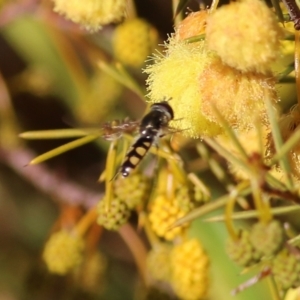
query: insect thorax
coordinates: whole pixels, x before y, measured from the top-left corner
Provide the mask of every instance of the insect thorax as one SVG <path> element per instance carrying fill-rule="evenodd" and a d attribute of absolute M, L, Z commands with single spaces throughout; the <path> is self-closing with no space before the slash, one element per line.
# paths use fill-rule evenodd
<path fill-rule="evenodd" d="M 162 103 L 153 104 L 150 111 L 142 120 L 140 126 L 140 134 L 144 136 L 157 136 L 161 130 L 168 126 L 169 121 L 173 119 L 173 111 L 171 107 L 166 103 L 168 102 L 160 102 Z"/>

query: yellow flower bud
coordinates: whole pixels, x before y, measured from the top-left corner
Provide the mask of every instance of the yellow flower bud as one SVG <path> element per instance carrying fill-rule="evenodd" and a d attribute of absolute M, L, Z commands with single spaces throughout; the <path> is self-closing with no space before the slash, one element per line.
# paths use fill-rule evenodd
<path fill-rule="evenodd" d="M 197 239 L 193 239 L 185 242 L 174 247 L 171 254 L 171 266 L 172 278 L 171 282 L 174 289 L 177 295 L 181 298 L 187 300 L 196 300 L 201 299 L 206 296 L 208 290 L 209 278 L 209 259 L 198 240 Z"/>
<path fill-rule="evenodd" d="M 222 61 L 228 65 L 244 72 L 254 71 L 265 74 L 269 73 L 271 69 L 271 63 L 277 59 L 280 55 L 280 40 L 283 36 L 283 32 L 277 22 L 274 14 L 266 5 L 262 0 L 243 0 L 242 1 L 232 2 L 228 5 L 221 7 L 208 17 L 206 32 L 206 38 L 208 49 L 215 51 L 221 57 Z"/>
<path fill-rule="evenodd" d="M 143 19 L 136 18 L 127 20 L 116 28 L 113 38 L 113 49 L 117 60 L 126 65 L 136 68 L 141 67 L 144 63 L 146 59 L 152 52 L 157 45 L 158 38 L 158 34 L 155 28 Z"/>
<path fill-rule="evenodd" d="M 80 0 L 54 0 L 54 11 L 65 16 L 68 19 L 83 26 L 92 31 L 100 29 L 102 25 L 105 25 L 114 22 L 119 21 L 124 18 L 126 10 L 126 0 L 88 0 L 84 1 Z"/>
<path fill-rule="evenodd" d="M 75 268 L 81 263 L 83 254 L 84 246 L 84 242 L 82 238 L 64 230 L 54 233 L 47 242 L 43 254 L 43 258 L 48 268 L 51 273 L 55 273 L 60 275 L 64 275 Z"/>
<path fill-rule="evenodd" d="M 178 219 L 184 216 L 186 212 L 180 209 L 175 202 L 169 199 L 164 195 L 160 195 L 156 197 L 150 207 L 149 218 L 153 231 L 160 237 L 162 237 L 167 240 L 173 240 L 182 234 L 188 225 L 186 224 L 172 228 L 171 227 Z"/>

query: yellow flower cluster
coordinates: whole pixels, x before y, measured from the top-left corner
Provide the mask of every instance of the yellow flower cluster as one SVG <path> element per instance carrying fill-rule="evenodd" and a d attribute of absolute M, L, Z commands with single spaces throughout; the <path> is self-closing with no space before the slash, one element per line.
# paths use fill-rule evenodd
<path fill-rule="evenodd" d="M 166 55 L 154 56 L 155 64 L 148 66 L 145 72 L 149 74 L 147 81 L 149 91 L 148 95 L 153 102 L 158 102 L 165 98 L 171 99 L 170 104 L 174 111 L 175 121 L 171 122 L 171 126 L 179 130 L 183 130 L 184 135 L 196 138 L 205 135 L 213 136 L 218 134 L 222 131 L 219 125 L 208 120 L 203 114 L 201 110 L 201 96 L 199 88 L 199 80 L 205 66 L 212 56 L 206 52 L 203 43 L 197 43 L 192 46 L 184 42 L 171 38 L 167 47 Z"/>
<path fill-rule="evenodd" d="M 105 200 L 105 198 L 100 201 L 97 206 L 97 212 L 98 214 L 97 223 L 105 228 L 109 230 L 119 230 L 119 228 L 127 222 L 130 216 L 131 212 L 127 204 L 121 199 L 115 196 L 111 202 L 108 208 L 107 209 L 107 204 Z"/>
<path fill-rule="evenodd" d="M 197 300 L 202 298 L 206 296 L 208 290 L 209 282 L 209 277 L 208 273 L 209 269 L 209 259 L 201 245 L 197 239 L 192 239 L 178 245 L 174 247 L 171 253 L 172 285 L 176 293 L 181 299 L 190 300 Z"/>
<path fill-rule="evenodd" d="M 83 254 L 84 248 L 84 242 L 82 238 L 74 235 L 64 230 L 62 230 L 53 234 L 47 242 L 43 254 L 43 258 L 50 272 L 55 273 L 60 275 L 64 275 L 78 266 L 82 261 Z"/>
<path fill-rule="evenodd" d="M 267 124 L 267 117 L 264 103 L 264 99 L 267 98 L 273 102 L 277 102 L 277 94 L 275 90 L 275 78 L 261 74 L 252 72 L 247 73 L 243 73 L 227 65 L 222 64 L 219 58 L 213 58 L 204 69 L 199 80 L 199 88 L 202 99 L 202 112 L 210 121 L 218 122 L 218 116 L 215 110 L 217 109 L 231 126 L 240 130 L 246 130 L 253 128 L 254 124 L 258 122 L 263 124 Z"/>
<path fill-rule="evenodd" d="M 84 1 L 80 0 L 54 0 L 54 10 L 60 14 L 64 15 L 68 19 L 83 26 L 92 31 L 100 29 L 102 25 L 105 25 L 114 22 L 119 21 L 125 17 L 126 9 L 126 5 L 127 0 L 88 0 Z"/>
<path fill-rule="evenodd" d="M 131 174 L 128 178 L 124 178 L 120 176 L 115 180 L 114 185 L 114 192 L 117 198 L 126 203 L 129 209 L 136 209 L 142 207 L 148 198 L 149 197 L 150 183 L 149 179 L 141 173 L 134 172 L 136 173 Z"/>
<path fill-rule="evenodd" d="M 207 21 L 207 33 L 206 37 L 208 49 L 215 51 L 224 63 L 243 72 L 257 72 L 266 74 L 270 73 L 270 69 L 271 63 L 277 59 L 280 55 L 280 40 L 283 36 L 283 31 L 280 27 L 273 12 L 267 6 L 262 0 L 243 0 L 241 1 L 233 2 L 228 5 L 223 6 L 210 15 Z"/>
<path fill-rule="evenodd" d="M 138 18 L 127 20 L 116 28 L 113 38 L 113 49 L 115 54 L 115 58 L 123 64 L 134 68 L 138 68 L 143 65 L 148 55 L 150 55 L 156 46 L 157 46 L 158 36 L 157 30 L 145 20 Z"/>
<path fill-rule="evenodd" d="M 267 72 L 267 65 L 270 71 L 270 64 L 278 55 L 278 51 L 272 48 L 272 41 L 276 39 L 276 43 L 280 44 L 279 37 L 279 31 L 270 42 L 266 37 L 264 41 L 267 46 L 261 46 L 261 53 L 270 46 L 275 57 L 266 60 L 264 71 L 253 68 L 246 69 L 242 66 L 244 62 L 237 59 L 240 69 L 224 63 L 223 56 L 209 48 L 209 34 L 215 34 L 218 28 L 208 31 L 206 24 L 206 19 L 211 18 L 216 12 L 210 16 L 204 11 L 192 14 L 178 26 L 175 35 L 171 37 L 166 45 L 165 55 L 154 55 L 154 64 L 147 67 L 145 72 L 149 74 L 147 81 L 150 101 L 157 102 L 165 98 L 171 99 L 170 104 L 174 111 L 175 119 L 171 122 L 171 126 L 182 131 L 185 136 L 196 138 L 203 136 L 216 136 L 223 132 L 218 111 L 231 127 L 241 130 L 248 130 L 253 127 L 256 122 L 266 123 L 266 113 L 264 99 L 268 98 L 272 103 L 276 103 L 278 98 L 275 88 L 275 77 Z M 206 41 L 200 41 L 189 43 L 185 40 L 206 31 Z M 246 15 L 235 15 L 234 18 L 248 20 L 248 11 Z M 271 14 L 268 8 L 263 7 L 263 14 L 267 9 L 269 18 Z M 248 37 L 245 25 L 242 32 Z M 228 34 L 222 31 L 224 27 L 220 27 L 221 35 Z M 245 41 L 244 48 L 250 47 L 249 43 Z M 242 47 L 236 47 L 235 52 L 241 51 Z M 251 4 L 246 0 L 245 4 L 251 8 Z M 229 35 L 223 38 L 234 39 Z M 237 26 L 234 19 L 231 23 Z M 259 60 L 258 65 L 263 65 Z M 255 0 L 254 9 L 257 4 Z M 276 28 L 279 28 L 276 22 Z"/>
<path fill-rule="evenodd" d="M 178 207 L 177 203 L 171 199 L 168 199 L 166 195 L 162 194 L 157 196 L 151 204 L 149 211 L 149 219 L 153 230 L 158 236 L 170 241 L 181 235 L 184 231 L 188 225 L 179 226 L 172 228 L 171 227 L 175 222 L 175 221 L 184 216 L 186 212 Z"/>

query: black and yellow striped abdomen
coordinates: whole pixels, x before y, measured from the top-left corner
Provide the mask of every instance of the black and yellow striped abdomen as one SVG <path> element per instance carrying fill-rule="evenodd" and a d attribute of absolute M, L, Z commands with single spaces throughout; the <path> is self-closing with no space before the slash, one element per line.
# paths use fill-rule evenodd
<path fill-rule="evenodd" d="M 145 137 L 141 136 L 141 137 L 136 140 L 136 141 L 131 147 L 126 156 L 125 160 L 122 165 L 120 171 L 123 177 L 127 177 L 131 172 L 132 170 L 136 168 L 136 167 L 147 153 L 152 145 L 155 137 L 151 136 L 152 137 Z"/>

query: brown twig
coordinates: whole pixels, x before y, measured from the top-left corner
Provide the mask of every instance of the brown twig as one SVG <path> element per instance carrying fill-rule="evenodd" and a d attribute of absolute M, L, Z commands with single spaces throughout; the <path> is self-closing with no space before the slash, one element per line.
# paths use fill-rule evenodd
<path fill-rule="evenodd" d="M 19 148 L 7 150 L 3 148 L 0 148 L 0 160 L 2 163 L 7 165 L 11 168 L 18 174 L 24 178 L 39 190 L 59 201 L 73 205 L 81 205 L 87 208 L 93 207 L 103 196 L 103 194 L 93 192 L 71 181 L 59 177 L 55 172 L 51 171 L 44 165 L 26 166 L 35 156 L 28 148 Z"/>
<path fill-rule="evenodd" d="M 231 295 L 235 296 L 236 295 L 242 291 L 252 286 L 266 277 L 270 275 L 271 275 L 271 269 L 268 267 L 266 267 L 256 275 L 245 282 L 239 285 L 238 287 L 231 291 Z"/>
<path fill-rule="evenodd" d="M 119 233 L 122 238 L 130 250 L 134 258 L 140 274 L 142 279 L 145 286 L 148 286 L 149 282 L 146 272 L 146 262 L 147 250 L 137 233 L 129 223 L 128 223 L 124 225 L 119 229 Z"/>
<path fill-rule="evenodd" d="M 266 184 L 263 184 L 261 187 L 263 191 L 273 198 L 277 198 L 286 200 L 294 202 L 294 203 L 299 205 L 300 203 L 300 199 L 298 195 L 289 191 L 282 191 L 272 187 Z"/>
<path fill-rule="evenodd" d="M 290 18 L 294 23 L 294 27 L 296 30 L 300 30 L 300 10 L 295 1 L 296 0 L 283 0 L 283 2 L 285 5 L 289 13 L 290 17 Z"/>

